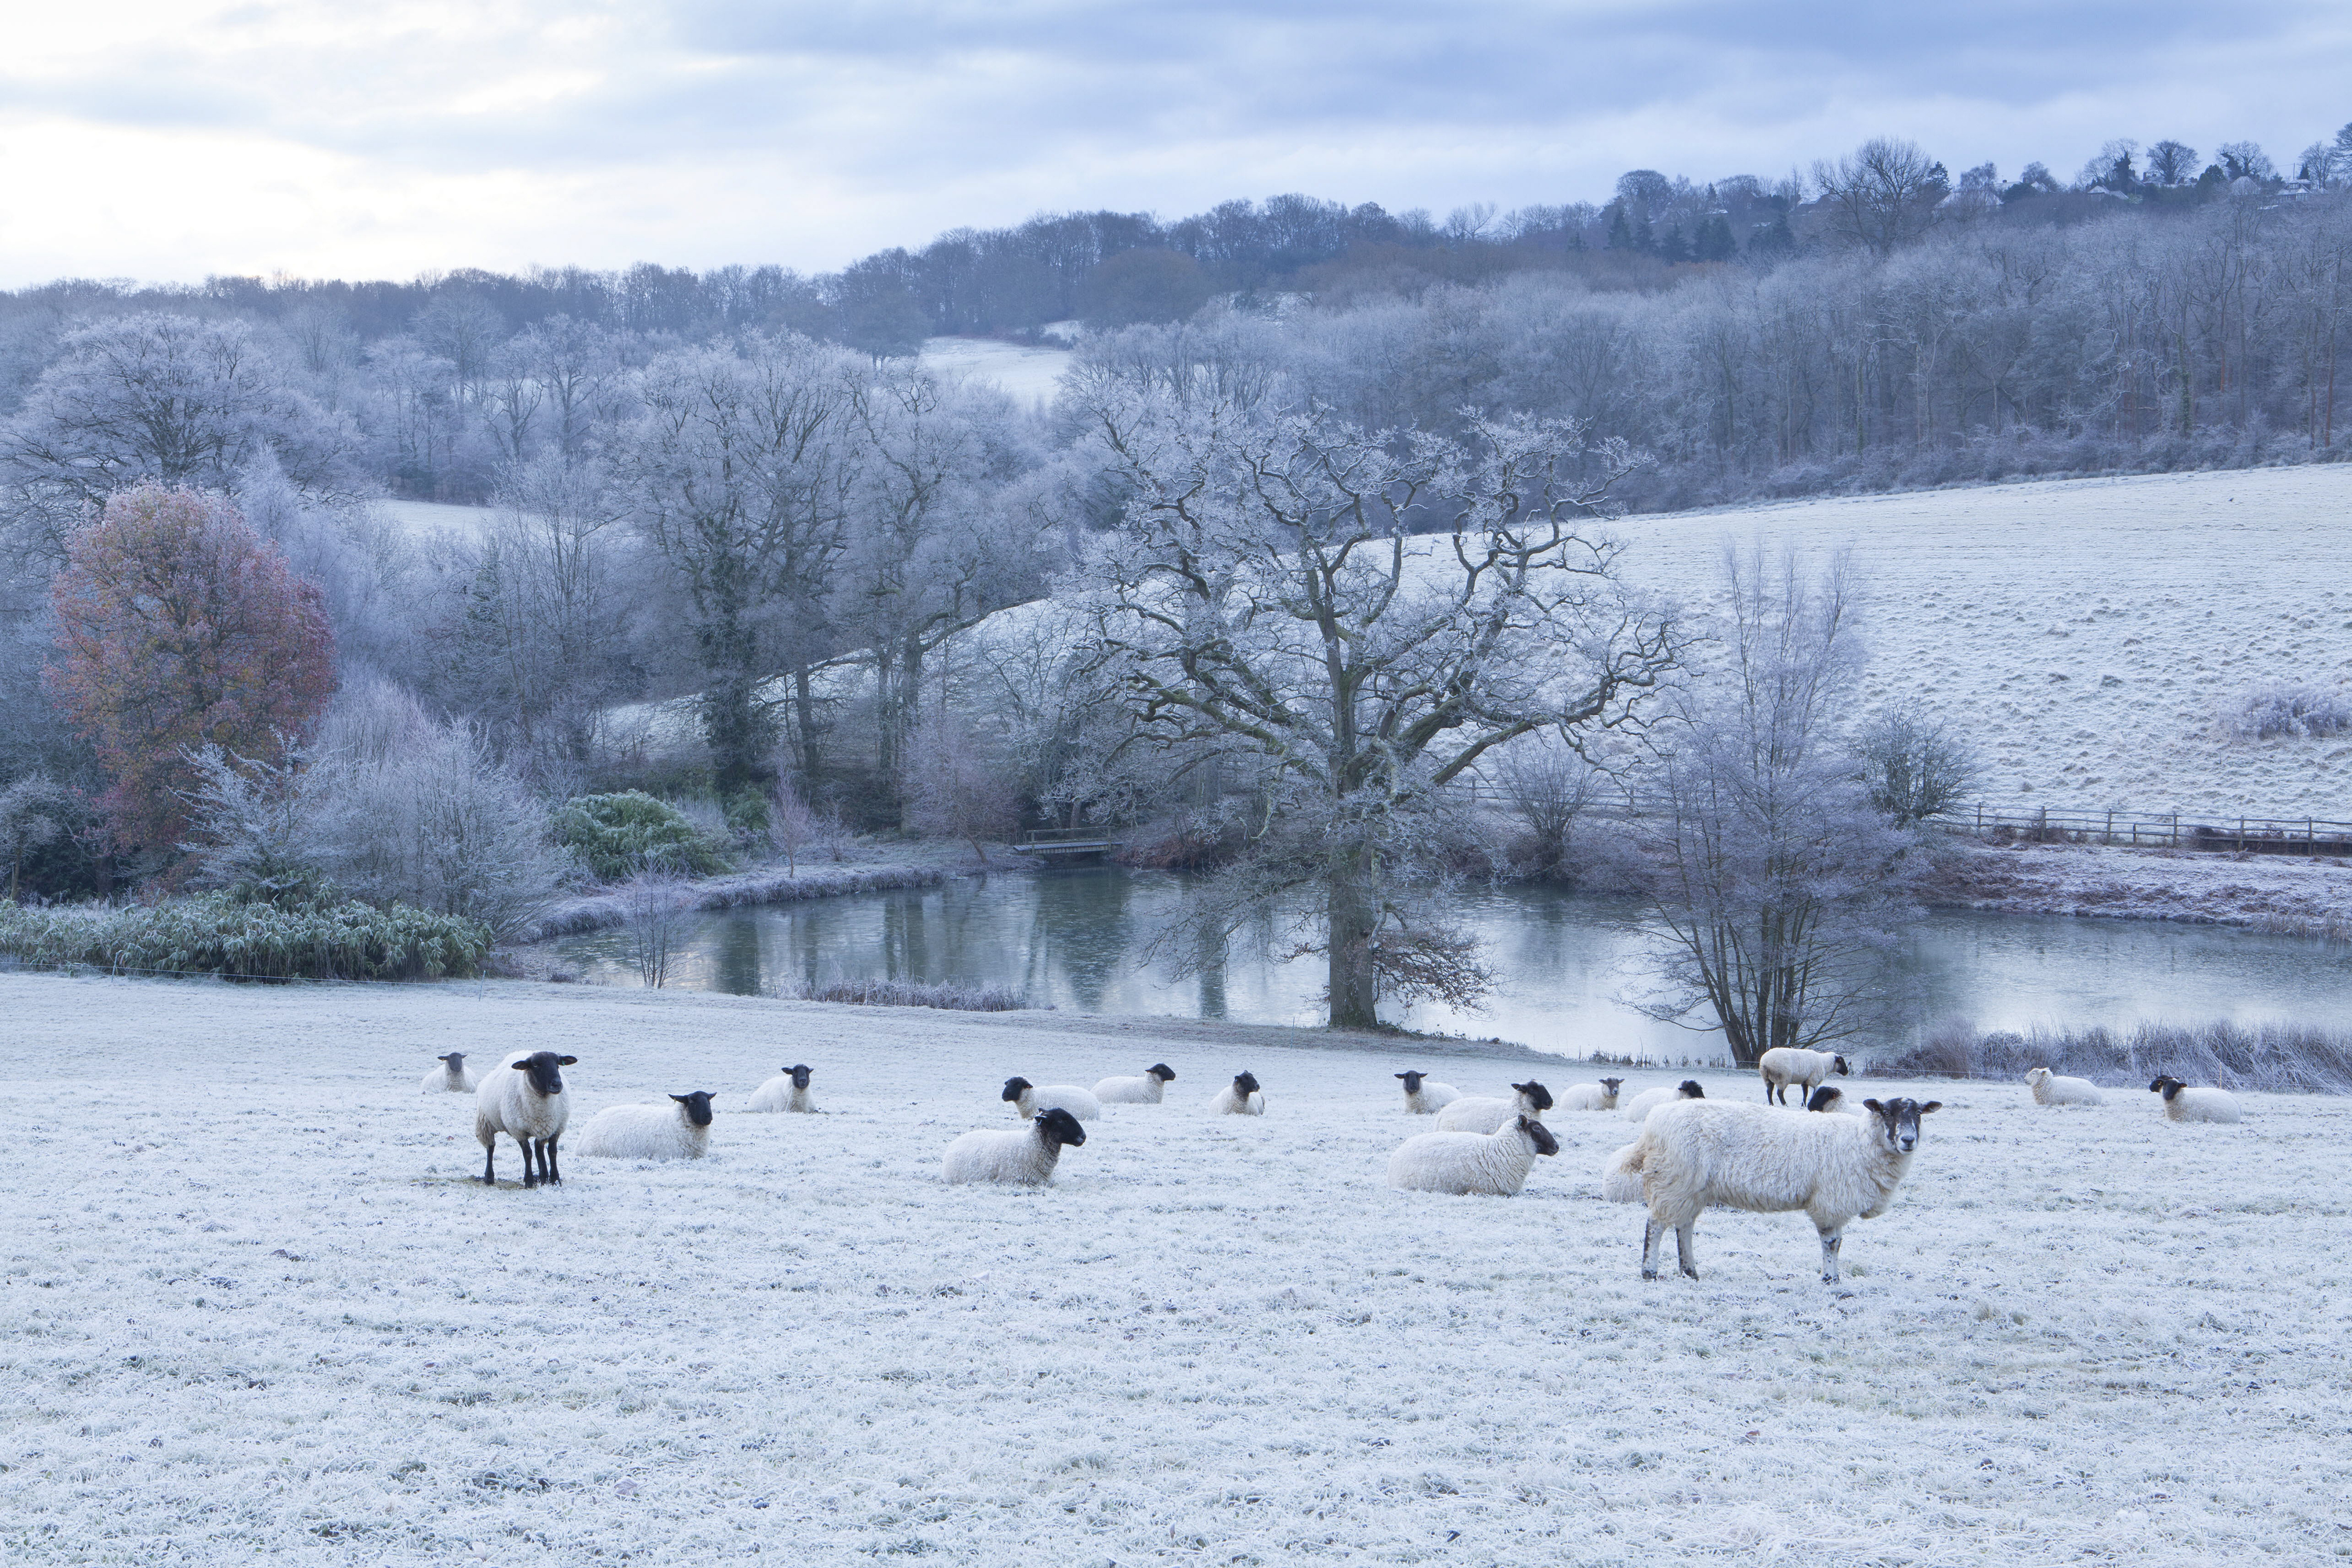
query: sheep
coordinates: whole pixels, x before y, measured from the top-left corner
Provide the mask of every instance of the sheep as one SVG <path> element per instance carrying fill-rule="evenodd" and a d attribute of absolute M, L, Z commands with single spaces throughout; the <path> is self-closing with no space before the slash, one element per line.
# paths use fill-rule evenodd
<path fill-rule="evenodd" d="M 1087 1136 L 1076 1119 L 1066 1109 L 1047 1106 L 1019 1131 L 974 1131 L 961 1135 L 950 1145 L 943 1157 L 943 1175 L 946 1182 L 1041 1185 L 1050 1181 L 1063 1146 L 1083 1146 Z"/>
<path fill-rule="evenodd" d="M 1694 1079 L 1685 1079 L 1680 1085 L 1671 1088 L 1661 1086 L 1643 1091 L 1628 1103 L 1624 1112 L 1627 1120 L 1637 1124 L 1645 1121 L 1650 1112 L 1661 1105 L 1681 1100 L 1704 1099 L 1704 1088 Z"/>
<path fill-rule="evenodd" d="M 483 1183 L 494 1185 L 496 1136 L 502 1131 L 516 1139 L 523 1156 L 523 1185 L 561 1184 L 556 1146 L 568 1120 L 569 1104 L 559 1068 L 576 1065 L 577 1058 L 550 1052 L 516 1050 L 503 1058 L 499 1069 L 486 1076 L 477 1089 L 476 1134 L 487 1152 Z"/>
<path fill-rule="evenodd" d="M 1615 1150 L 1604 1167 L 1601 1181 L 1601 1196 L 1606 1201 L 1613 1203 L 1633 1203 L 1641 1201 L 1643 1195 L 1640 1166 L 1638 1161 L 1640 1145 L 1638 1140 Z"/>
<path fill-rule="evenodd" d="M 1841 1076 L 1849 1075 L 1849 1066 L 1843 1056 L 1796 1047 L 1777 1047 L 1766 1051 L 1759 1058 L 1758 1069 L 1765 1086 L 1766 1101 L 1784 1104 L 1787 1087 L 1799 1086 L 1808 1091 L 1822 1084 L 1832 1071 Z"/>
<path fill-rule="evenodd" d="M 1428 1079 L 1425 1074 L 1415 1070 L 1393 1074 L 1404 1083 L 1405 1108 L 1409 1114 L 1433 1114 L 1461 1097 L 1452 1086 Z"/>
<path fill-rule="evenodd" d="M 1409 1138 L 1391 1155 L 1387 1172 L 1390 1187 L 1457 1194 L 1512 1195 L 1521 1191 L 1538 1155 L 1556 1155 L 1559 1145 L 1541 1122 L 1527 1115 L 1516 1115 L 1489 1135 L 1456 1131 L 1433 1131 Z"/>
<path fill-rule="evenodd" d="M 2149 1090 L 2162 1094 L 2166 1118 L 2180 1122 L 2237 1123 L 2240 1119 L 2240 1109 L 2234 1097 L 2216 1087 L 2189 1087 L 2173 1076 L 2164 1075 L 2150 1082 Z"/>
<path fill-rule="evenodd" d="M 777 1075 L 762 1082 L 749 1098 L 743 1109 L 752 1112 L 798 1112 L 815 1113 L 818 1110 L 810 1092 L 812 1068 L 803 1063 L 780 1069 Z"/>
<path fill-rule="evenodd" d="M 1659 1240 L 1669 1228 L 1675 1233 L 1681 1272 L 1697 1279 L 1693 1237 L 1696 1218 L 1709 1205 L 1769 1213 L 1802 1210 L 1814 1222 L 1821 1241 L 1822 1281 L 1838 1282 L 1843 1231 L 1853 1219 L 1876 1217 L 1888 1209 L 1917 1149 L 1921 1118 L 1940 1109 L 1940 1101 L 1865 1100 L 1870 1117 L 1787 1115 L 1773 1108 L 1707 1101 L 1665 1106 L 1648 1120 L 1629 1166 L 1640 1176 L 1649 1212 L 1643 1246 L 1642 1278 L 1654 1280 Z"/>
<path fill-rule="evenodd" d="M 1231 1085 L 1210 1101 L 1210 1109 L 1213 1113 L 1261 1116 L 1265 1113 L 1265 1100 L 1258 1081 L 1250 1072 L 1244 1071 L 1235 1076 Z"/>
<path fill-rule="evenodd" d="M 669 1095 L 674 1107 L 656 1102 L 612 1106 L 597 1113 L 584 1126 L 576 1146 L 582 1155 L 645 1160 L 699 1158 L 708 1152 L 712 1113 L 710 1091 Z"/>
<path fill-rule="evenodd" d="M 1625 1080 L 1616 1078 L 1606 1078 L 1594 1082 L 1572 1086 L 1561 1092 L 1558 1107 L 1561 1110 L 1601 1111 L 1617 1110 L 1619 1092 Z"/>
<path fill-rule="evenodd" d="M 1067 1110 L 1076 1120 L 1082 1121 L 1100 1119 L 1103 1110 L 1100 1101 L 1087 1089 L 1073 1086 L 1055 1086 L 1040 1089 L 1018 1076 L 1007 1079 L 1000 1098 L 1013 1108 L 1016 1114 L 1024 1120 L 1033 1119 L 1043 1110 L 1060 1109 Z"/>
<path fill-rule="evenodd" d="M 1532 1081 L 1510 1086 L 1517 1092 L 1513 1100 L 1471 1096 L 1455 1100 L 1437 1113 L 1436 1127 L 1442 1131 L 1455 1131 L 1491 1134 L 1514 1116 L 1535 1116 L 1552 1108 L 1553 1097 L 1541 1082 Z"/>
<path fill-rule="evenodd" d="M 1847 1103 L 1843 1090 L 1834 1086 L 1824 1086 L 1813 1091 L 1804 1107 L 1806 1110 L 1813 1112 L 1836 1112 L 1857 1115 L 1862 1113 Z"/>
<path fill-rule="evenodd" d="M 2025 1074 L 2024 1079 L 2037 1105 L 2104 1105 L 2104 1098 L 2097 1087 L 2088 1079 L 2057 1075 L 2046 1067 L 2037 1067 Z"/>
<path fill-rule="evenodd" d="M 421 1087 L 424 1092 L 475 1092 L 478 1087 L 478 1078 L 465 1068 L 465 1052 L 452 1052 L 436 1058 L 444 1065 L 427 1072 L 424 1077 Z"/>
<path fill-rule="evenodd" d="M 1166 1084 L 1177 1077 L 1171 1068 L 1163 1064 L 1156 1064 L 1140 1076 L 1108 1078 L 1098 1082 L 1093 1091 L 1095 1099 L 1103 1103 L 1161 1103 Z"/>

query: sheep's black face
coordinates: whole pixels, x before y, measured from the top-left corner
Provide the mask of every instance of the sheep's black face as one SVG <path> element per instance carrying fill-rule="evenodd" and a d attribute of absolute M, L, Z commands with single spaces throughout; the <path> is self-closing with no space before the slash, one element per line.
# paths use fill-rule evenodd
<path fill-rule="evenodd" d="M 1625 1079 L 1613 1078 L 1608 1078 L 1599 1080 L 1608 1094 L 1612 1097 L 1619 1093 Z"/>
<path fill-rule="evenodd" d="M 786 1069 L 795 1089 L 805 1089 L 810 1087 L 812 1068 L 805 1065 L 797 1065 Z"/>
<path fill-rule="evenodd" d="M 1236 1076 L 1234 1081 L 1234 1087 L 1237 1094 L 1244 1098 L 1260 1091 L 1261 1086 L 1252 1073 L 1244 1072 Z"/>
<path fill-rule="evenodd" d="M 1003 1088 L 1001 1098 L 1004 1102 L 1017 1103 L 1024 1092 L 1034 1087 L 1024 1078 L 1014 1077 L 1007 1080 Z"/>
<path fill-rule="evenodd" d="M 1527 1083 L 1513 1085 L 1514 1089 L 1526 1098 L 1533 1108 L 1538 1110 L 1552 1109 L 1554 1102 L 1553 1098 L 1546 1087 L 1539 1082 L 1531 1080 Z"/>
<path fill-rule="evenodd" d="M 1923 1104 L 1907 1098 L 1898 1098 L 1884 1102 L 1872 1099 L 1864 1101 L 1865 1108 L 1872 1112 L 1888 1146 L 1897 1153 L 1909 1153 L 1915 1151 L 1920 1136 L 1920 1117 L 1941 1109 L 1939 1100 Z"/>
<path fill-rule="evenodd" d="M 2168 1102 L 2186 1087 L 2183 1081 L 2168 1076 L 2160 1076 L 2150 1083 L 2149 1089 L 2154 1092 L 2159 1092 Z"/>
<path fill-rule="evenodd" d="M 1528 1135 L 1538 1155 L 1549 1156 L 1558 1154 L 1559 1145 L 1555 1137 L 1538 1121 L 1522 1116 L 1517 1123 L 1520 1129 Z"/>
<path fill-rule="evenodd" d="M 1148 1069 L 1148 1075 L 1156 1078 L 1163 1083 L 1174 1081 L 1176 1075 L 1171 1068 L 1163 1064 L 1156 1064 Z"/>
<path fill-rule="evenodd" d="M 543 1097 L 557 1095 L 564 1091 L 559 1068 L 576 1065 L 576 1058 L 541 1050 L 512 1065 L 514 1069 L 526 1073 L 532 1090 Z"/>
<path fill-rule="evenodd" d="M 1423 1079 L 1427 1075 L 1415 1071 L 1395 1073 L 1395 1077 L 1403 1081 L 1405 1092 L 1409 1095 L 1418 1094 Z"/>
<path fill-rule="evenodd" d="M 708 1127 L 712 1123 L 711 1091 L 695 1091 L 686 1095 L 670 1095 L 671 1099 L 684 1107 L 688 1121 L 694 1126 Z"/>
<path fill-rule="evenodd" d="M 1696 1080 L 1683 1080 L 1678 1089 L 1678 1093 L 1683 1099 L 1701 1099 L 1705 1097 L 1703 1087 Z"/>
<path fill-rule="evenodd" d="M 1815 1090 L 1808 1102 L 1807 1109 L 1812 1111 L 1822 1112 L 1835 1110 L 1842 1099 L 1842 1090 L 1825 1086 Z"/>
<path fill-rule="evenodd" d="M 1832 1070 L 1837 1074 L 1843 1076 L 1850 1076 L 1849 1066 L 1845 1058 L 1842 1055 L 1833 1057 Z"/>
<path fill-rule="evenodd" d="M 1075 1147 L 1083 1145 L 1087 1135 L 1080 1122 L 1068 1110 L 1054 1107 L 1037 1119 L 1040 1136 L 1050 1143 Z"/>
<path fill-rule="evenodd" d="M 465 1052 L 453 1052 L 436 1058 L 452 1069 L 461 1068 L 465 1058 Z"/>

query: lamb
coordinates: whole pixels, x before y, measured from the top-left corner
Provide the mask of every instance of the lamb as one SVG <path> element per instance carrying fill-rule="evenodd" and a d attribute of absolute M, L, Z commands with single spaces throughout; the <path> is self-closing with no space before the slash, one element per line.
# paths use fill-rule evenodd
<path fill-rule="evenodd" d="M 814 1104 L 810 1089 L 812 1068 L 803 1063 L 781 1069 L 777 1075 L 762 1082 L 749 1098 L 743 1109 L 752 1112 L 794 1112 L 815 1113 L 819 1108 Z"/>
<path fill-rule="evenodd" d="M 1433 1131 L 1409 1138 L 1390 1156 L 1387 1180 L 1392 1188 L 1458 1194 L 1513 1195 L 1522 1190 L 1537 1155 L 1556 1155 L 1559 1145 L 1541 1122 L 1525 1115 L 1516 1115 L 1490 1135 L 1456 1131 Z"/>
<path fill-rule="evenodd" d="M 1393 1074 L 1404 1083 L 1406 1110 L 1412 1114 L 1433 1114 L 1461 1097 L 1452 1086 L 1428 1079 L 1425 1074 L 1415 1070 Z"/>
<path fill-rule="evenodd" d="M 1489 1135 L 1515 1116 L 1535 1117 L 1552 1107 L 1553 1097 L 1541 1082 L 1532 1081 L 1510 1086 L 1517 1091 L 1514 1099 L 1471 1097 L 1457 1099 L 1438 1112 L 1436 1125 L 1441 1131 L 1460 1131 Z"/>
<path fill-rule="evenodd" d="M 1261 1116 L 1265 1113 L 1265 1100 L 1258 1081 L 1250 1072 L 1244 1071 L 1235 1076 L 1231 1085 L 1210 1101 L 1210 1109 L 1213 1113 Z"/>
<path fill-rule="evenodd" d="M 1074 1086 L 1055 1086 L 1040 1089 L 1018 1076 L 1007 1079 L 1000 1098 L 1014 1108 L 1016 1114 L 1025 1120 L 1034 1118 L 1042 1110 L 1066 1109 L 1077 1121 L 1098 1120 L 1102 1113 L 1101 1102 L 1089 1090 Z"/>
<path fill-rule="evenodd" d="M 2097 1087 L 2088 1079 L 2057 1075 L 2046 1067 L 2036 1067 L 2023 1076 L 2036 1104 L 2044 1106 L 2065 1105 L 2104 1105 L 2104 1098 Z"/>
<path fill-rule="evenodd" d="M 1655 1279 L 1658 1242 L 1667 1229 L 1675 1231 L 1681 1271 L 1697 1279 L 1693 1237 L 1696 1218 L 1709 1205 L 1769 1213 L 1802 1210 L 1814 1223 L 1820 1237 L 1823 1283 L 1838 1282 L 1843 1231 L 1853 1219 L 1875 1217 L 1888 1210 L 1916 1152 L 1922 1117 L 1940 1109 L 1940 1101 L 1865 1100 L 1869 1117 L 1782 1115 L 1776 1109 L 1707 1101 L 1664 1107 L 1646 1122 L 1630 1165 L 1640 1176 L 1649 1213 L 1643 1239 L 1642 1278 Z"/>
<path fill-rule="evenodd" d="M 656 1102 L 612 1106 L 595 1115 L 584 1127 L 576 1148 L 583 1155 L 645 1160 L 699 1158 L 708 1152 L 712 1114 L 709 1091 L 695 1091 L 669 1096 L 675 1107 Z"/>
<path fill-rule="evenodd" d="M 1680 1100 L 1704 1099 L 1704 1088 L 1693 1079 L 1685 1079 L 1680 1085 L 1671 1088 L 1661 1086 L 1643 1091 L 1628 1103 L 1625 1110 L 1626 1120 L 1638 1124 L 1645 1121 L 1650 1112 L 1662 1105 Z"/>
<path fill-rule="evenodd" d="M 1607 1078 L 1595 1082 L 1575 1085 L 1563 1091 L 1559 1101 L 1560 1110 L 1601 1111 L 1617 1110 L 1619 1091 L 1624 1082 L 1623 1079 Z"/>
<path fill-rule="evenodd" d="M 478 1078 L 465 1068 L 465 1052 L 452 1052 L 436 1058 L 444 1065 L 425 1074 L 421 1086 L 424 1092 L 473 1092 L 478 1089 Z"/>
<path fill-rule="evenodd" d="M 1087 1136 L 1076 1117 L 1061 1107 L 1047 1107 L 1019 1131 L 972 1131 L 957 1138 L 943 1155 L 943 1176 L 948 1183 L 990 1183 L 1040 1186 L 1050 1181 L 1063 1146 L 1082 1146 Z"/>
<path fill-rule="evenodd" d="M 495 1185 L 495 1141 L 501 1131 L 515 1139 L 522 1152 L 524 1187 L 561 1184 L 556 1147 L 568 1120 L 569 1103 L 559 1068 L 575 1065 L 577 1058 L 547 1051 L 516 1051 L 508 1054 L 498 1069 L 486 1076 L 478 1088 L 476 1133 L 487 1154 L 482 1182 Z"/>
<path fill-rule="evenodd" d="M 1108 1078 L 1098 1082 L 1093 1091 L 1095 1098 L 1102 1103 L 1161 1103 L 1166 1084 L 1176 1079 L 1173 1070 L 1163 1064 L 1155 1064 L 1140 1076 Z"/>
<path fill-rule="evenodd" d="M 2232 1095 L 2216 1087 L 2189 1087 L 2176 1078 L 2165 1074 L 2149 1083 L 2150 1091 L 2162 1093 L 2166 1118 L 2179 1122 L 2237 1123 L 2241 1118 L 2238 1103 Z"/>
<path fill-rule="evenodd" d="M 1799 1086 L 1808 1091 L 1822 1084 L 1832 1071 L 1841 1076 L 1849 1075 L 1849 1067 L 1843 1056 L 1796 1047 L 1777 1047 L 1763 1052 L 1757 1066 L 1765 1086 L 1766 1101 L 1784 1104 L 1787 1087 Z"/>

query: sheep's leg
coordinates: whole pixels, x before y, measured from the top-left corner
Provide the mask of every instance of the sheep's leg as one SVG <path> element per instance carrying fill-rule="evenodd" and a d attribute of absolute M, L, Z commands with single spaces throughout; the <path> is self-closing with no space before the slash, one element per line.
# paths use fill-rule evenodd
<path fill-rule="evenodd" d="M 1695 1218 L 1676 1227 L 1677 1254 L 1680 1269 L 1683 1274 L 1694 1279 L 1698 1279 L 1694 1245 Z"/>
<path fill-rule="evenodd" d="M 1655 1280 L 1657 1277 L 1655 1258 L 1660 1229 L 1654 1219 L 1645 1221 L 1641 1273 L 1644 1280 Z"/>
<path fill-rule="evenodd" d="M 557 1162 L 557 1147 L 561 1132 L 546 1140 L 542 1145 L 542 1154 L 545 1163 L 545 1180 L 551 1184 L 561 1185 L 562 1181 Z"/>
<path fill-rule="evenodd" d="M 1822 1279 L 1824 1283 L 1834 1284 L 1840 1281 L 1840 1252 L 1843 1237 L 1843 1227 L 1836 1230 L 1823 1230 L 1820 1232 L 1822 1258 Z"/>
<path fill-rule="evenodd" d="M 517 1140 L 520 1151 L 523 1168 L 523 1185 L 527 1188 L 534 1188 L 539 1184 L 533 1152 L 532 1142 L 530 1139 L 518 1135 Z"/>
<path fill-rule="evenodd" d="M 486 1145 L 486 1162 L 485 1168 L 481 1180 L 486 1184 L 495 1185 L 495 1136 Z"/>

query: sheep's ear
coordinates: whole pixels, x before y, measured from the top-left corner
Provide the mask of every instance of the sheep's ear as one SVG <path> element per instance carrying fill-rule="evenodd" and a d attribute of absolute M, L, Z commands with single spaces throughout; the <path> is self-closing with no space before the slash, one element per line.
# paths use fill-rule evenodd
<path fill-rule="evenodd" d="M 1929 1101 L 1918 1107 L 1918 1113 L 1924 1115 L 1937 1110 L 1941 1108 L 1941 1101 Z"/>
<path fill-rule="evenodd" d="M 1867 1099 L 1863 1102 L 1866 1108 L 1874 1113 L 1885 1115 L 1887 1108 L 1875 1099 Z"/>
<path fill-rule="evenodd" d="M 529 1071 L 531 1064 L 527 1060 L 509 1064 L 514 1071 Z"/>
<path fill-rule="evenodd" d="M 576 1065 L 578 1058 L 572 1056 L 562 1056 L 557 1058 L 558 1066 L 570 1066 Z"/>

